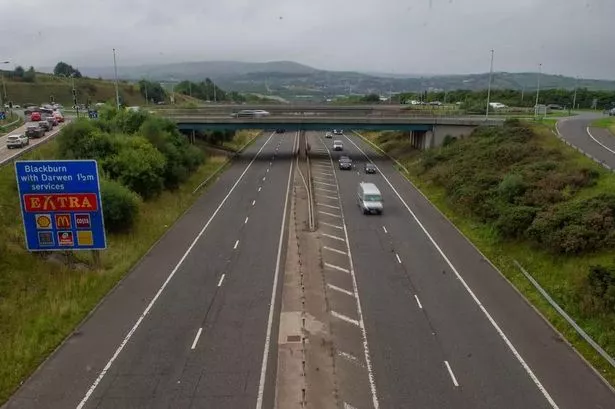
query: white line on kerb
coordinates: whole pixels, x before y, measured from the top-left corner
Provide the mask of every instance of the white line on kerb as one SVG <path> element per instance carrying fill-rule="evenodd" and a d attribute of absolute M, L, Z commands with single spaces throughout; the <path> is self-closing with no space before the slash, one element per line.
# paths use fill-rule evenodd
<path fill-rule="evenodd" d="M 197 333 L 195 337 L 191 346 L 191 350 L 193 350 L 195 349 L 202 332 L 202 328 L 199 328 Z"/>
<path fill-rule="evenodd" d="M 356 357 L 355 356 L 348 353 L 342 351 L 338 351 L 337 354 L 339 356 L 344 358 L 349 361 L 362 367 L 364 367 L 363 363 Z"/>
<path fill-rule="evenodd" d="M 222 284 L 224 280 L 225 276 L 225 274 L 221 274 L 223 275 L 221 276 L 219 281 L 217 287 L 220 287 Z"/>
<path fill-rule="evenodd" d="M 341 216 L 331 213 L 323 211 L 319 211 L 318 213 L 326 215 L 337 218 L 341 218 Z"/>
<path fill-rule="evenodd" d="M 320 224 L 335 228 L 342 230 L 344 229 L 342 228 L 344 227 L 333 224 L 325 222 L 321 222 L 323 221 L 319 222 Z"/>
<path fill-rule="evenodd" d="M 276 303 L 276 297 L 279 275 L 284 235 L 284 229 L 286 222 L 286 218 L 292 175 L 293 161 L 290 161 L 289 172 L 285 199 L 278 247 L 276 264 L 273 281 L 271 298 L 270 303 L 265 342 L 263 353 L 260 378 L 256 405 L 256 409 L 262 409 L 267 369 L 271 337 L 272 328 L 274 317 L 274 311 Z M 293 152 L 297 142 L 298 135 L 296 135 L 293 145 Z"/>
<path fill-rule="evenodd" d="M 268 174 L 270 170 L 268 167 L 266 171 Z"/>
<path fill-rule="evenodd" d="M 446 367 L 448 371 L 453 383 L 455 387 L 458 387 L 459 385 L 455 376 L 452 370 L 450 365 L 449 365 L 448 361 L 444 361 Z"/>
<path fill-rule="evenodd" d="M 264 182 L 266 180 L 266 176 L 265 175 L 262 179 Z"/>
<path fill-rule="evenodd" d="M 349 296 L 354 297 L 354 293 L 350 291 L 334 285 L 328 283 L 327 286 L 332 289 L 336 291 L 340 292 Z"/>
<path fill-rule="evenodd" d="M 195 238 L 174 268 L 128 333 L 98 376 L 86 393 L 84 397 L 76 407 L 76 409 L 83 409 L 88 400 L 117 358 L 154 305 L 171 280 L 174 276 L 213 220 L 219 212 L 256 159 L 260 153 L 275 134 L 273 132 L 270 136 L 247 166 L 210 217 L 207 222 Z"/>
<path fill-rule="evenodd" d="M 318 193 L 316 193 L 316 196 L 322 197 L 334 200 L 338 200 L 338 197 L 336 196 L 330 196 Z"/>
<path fill-rule="evenodd" d="M 244 221 L 244 224 L 248 224 L 247 223 L 249 219 L 249 218 L 247 215 Z"/>
<path fill-rule="evenodd" d="M 510 350 L 548 402 L 553 409 L 558 409 L 557 405 L 553 399 L 529 366 L 500 327 L 480 301 L 438 244 L 398 192 L 393 186 L 389 180 L 380 170 L 377 165 L 374 164 L 379 173 L 390 187 L 401 202 L 419 226 L 423 232 L 462 284 L 468 293 L 483 313 Z M 364 151 L 353 141 L 350 138 L 346 137 L 365 157 L 369 162 L 374 163 Z"/>
<path fill-rule="evenodd" d="M 347 255 L 347 253 L 343 251 L 333 248 L 327 246 L 323 246 L 323 249 L 340 254 L 345 255 Z"/>
<path fill-rule="evenodd" d="M 403 263 L 402 262 L 398 254 L 396 252 L 396 257 L 399 264 Z"/>
<path fill-rule="evenodd" d="M 314 183 L 316 184 L 328 186 L 332 186 L 335 187 L 336 185 L 331 183 L 327 183 L 315 180 Z"/>
<path fill-rule="evenodd" d="M 420 309 L 423 309 L 422 305 L 417 295 L 414 295 L 415 298 L 418 305 Z"/>
<path fill-rule="evenodd" d="M 590 127 L 587 127 L 586 130 L 587 133 L 590 137 L 592 139 L 602 147 L 612 153 L 615 154 L 615 150 L 613 150 L 605 145 L 596 138 L 594 137 L 590 131 Z"/>
<path fill-rule="evenodd" d="M 236 240 L 235 244 L 234 245 L 233 249 L 237 249 L 237 248 L 239 244 L 239 240 Z"/>
<path fill-rule="evenodd" d="M 321 233 L 321 235 L 326 237 L 340 241 L 345 242 L 345 239 L 337 236 L 331 235 L 325 233 Z"/>
<path fill-rule="evenodd" d="M 337 312 L 332 310 L 331 313 L 331 315 L 339 319 L 352 324 L 358 327 L 361 327 L 359 321 L 355 320 Z"/>
<path fill-rule="evenodd" d="M 325 267 L 343 272 L 348 273 L 349 273 L 349 270 L 345 268 L 341 267 L 328 263 L 325 262 L 324 265 Z"/>
<path fill-rule="evenodd" d="M 388 233 L 388 232 L 385 226 L 382 226 L 382 228 L 384 232 L 384 233 Z"/>
<path fill-rule="evenodd" d="M 316 190 L 327 191 L 325 192 L 335 193 L 337 194 L 338 193 L 337 190 L 335 190 L 319 187 L 315 187 Z"/>

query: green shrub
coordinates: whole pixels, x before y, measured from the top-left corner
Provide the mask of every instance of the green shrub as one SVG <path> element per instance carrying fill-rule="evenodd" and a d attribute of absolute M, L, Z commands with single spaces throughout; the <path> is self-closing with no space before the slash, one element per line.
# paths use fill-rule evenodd
<path fill-rule="evenodd" d="M 61 158 L 70 159 L 101 159 L 111 155 L 116 152 L 113 142 L 113 138 L 108 134 L 102 131 L 95 126 L 92 121 L 84 119 L 80 119 L 66 126 L 57 137 L 58 151 Z"/>
<path fill-rule="evenodd" d="M 537 208 L 526 206 L 510 206 L 510 205 L 502 208 L 496 221 L 495 224 L 496 231 L 504 238 L 517 238 L 522 237 L 525 232 L 532 223 L 537 213 Z"/>
<path fill-rule="evenodd" d="M 581 297 L 581 306 L 586 315 L 595 314 L 613 313 L 615 310 L 615 268 L 599 265 L 595 266 L 590 266 L 589 271 L 580 289 Z"/>
<path fill-rule="evenodd" d="M 457 141 L 457 138 L 450 135 L 446 135 L 444 139 L 443 138 L 442 146 L 445 147 L 451 145 Z"/>
<path fill-rule="evenodd" d="M 523 195 L 527 187 L 521 175 L 512 173 L 514 174 L 507 174 L 498 185 L 498 193 L 501 198 L 507 202 L 512 203 L 516 202 L 519 196 Z"/>
<path fill-rule="evenodd" d="M 138 194 L 145 199 L 148 199 L 158 195 L 162 190 L 164 186 L 164 174 L 166 163 L 164 156 L 151 144 L 142 137 L 132 137 L 125 139 L 122 147 L 118 153 L 105 160 L 103 167 L 110 177 L 120 182 Z"/>
<path fill-rule="evenodd" d="M 129 230 L 134 224 L 138 216 L 140 199 L 137 195 L 129 189 L 118 182 L 104 179 L 101 182 L 101 197 L 104 214 L 105 229 L 109 232 L 117 232 Z"/>

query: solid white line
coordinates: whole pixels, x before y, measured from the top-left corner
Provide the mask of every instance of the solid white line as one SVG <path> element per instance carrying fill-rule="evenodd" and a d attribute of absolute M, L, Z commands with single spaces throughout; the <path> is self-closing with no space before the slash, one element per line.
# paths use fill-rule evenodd
<path fill-rule="evenodd" d="M 336 186 L 335 184 L 327 183 L 319 181 L 314 181 L 315 184 L 323 185 L 327 186 L 331 186 L 335 187 Z"/>
<path fill-rule="evenodd" d="M 221 276 L 217 286 L 220 287 L 222 284 L 225 277 L 225 274 L 221 274 L 223 275 Z"/>
<path fill-rule="evenodd" d="M 355 356 L 348 353 L 341 351 L 339 351 L 337 352 L 338 356 L 342 357 L 351 362 L 362 367 L 364 367 L 363 363 L 356 357 Z M 348 405 L 348 407 L 352 407 L 350 406 Z M 346 405 L 345 408 L 347 407 Z"/>
<path fill-rule="evenodd" d="M 423 309 L 422 305 L 417 295 L 414 295 L 415 298 L 418 305 L 420 309 Z"/>
<path fill-rule="evenodd" d="M 338 206 L 330 205 L 318 202 L 317 201 L 317 205 L 331 208 L 336 209 L 340 209 L 340 207 Z"/>
<path fill-rule="evenodd" d="M 265 175 L 262 179 L 264 182 L 266 180 L 266 176 Z"/>
<path fill-rule="evenodd" d="M 259 186 L 258 191 L 259 192 L 263 189 L 261 188 L 263 187 Z"/>
<path fill-rule="evenodd" d="M 356 409 L 355 407 L 351 405 L 346 402 L 344 402 L 344 409 Z"/>
<path fill-rule="evenodd" d="M 328 192 L 335 193 L 337 194 L 338 192 L 337 190 L 333 190 L 325 188 L 317 187 L 315 187 L 315 190 L 319 190 Z"/>
<path fill-rule="evenodd" d="M 388 233 L 388 232 L 385 226 L 382 226 L 382 227 L 384 231 L 384 233 Z"/>
<path fill-rule="evenodd" d="M 331 311 L 331 315 L 346 322 L 350 323 L 358 327 L 360 327 L 361 326 L 359 322 L 360 321 L 355 320 L 344 315 L 336 312 L 337 311 Z"/>
<path fill-rule="evenodd" d="M 337 236 L 331 235 L 325 233 L 321 233 L 321 235 L 326 237 L 340 241 L 345 241 L 345 239 Z"/>
<path fill-rule="evenodd" d="M 326 212 L 322 211 L 319 211 L 320 215 L 321 214 L 327 215 L 332 217 L 341 218 L 341 216 Z"/>
<path fill-rule="evenodd" d="M 391 183 L 387 177 L 383 174 L 378 167 L 374 164 L 379 173 L 390 187 L 418 225 L 459 280 L 491 324 L 529 376 L 553 409 L 558 409 L 558 406 L 545 388 L 506 335 L 484 306 L 440 247 L 428 231 Z M 353 141 L 350 138 L 346 137 L 372 164 L 373 162 L 363 150 Z"/>
<path fill-rule="evenodd" d="M 328 172 L 319 171 L 314 173 L 327 176 L 333 176 L 333 174 L 334 173 Z"/>
<path fill-rule="evenodd" d="M 244 219 L 244 224 L 248 224 L 247 223 L 249 219 L 250 218 L 246 216 L 245 221 Z"/>
<path fill-rule="evenodd" d="M 347 273 L 351 272 L 348 269 L 335 265 L 328 263 L 325 262 L 324 265 L 325 267 L 343 272 Z"/>
<path fill-rule="evenodd" d="M 202 332 L 202 328 L 199 328 L 199 329 L 193 341 L 191 348 L 191 350 L 193 350 L 195 349 Z"/>
<path fill-rule="evenodd" d="M 253 207 L 255 205 L 256 201 L 257 200 L 253 200 L 252 205 Z"/>
<path fill-rule="evenodd" d="M 455 376 L 448 362 L 449 361 L 444 361 L 444 362 L 455 387 L 458 387 L 459 385 Z"/>
<path fill-rule="evenodd" d="M 233 248 L 233 249 L 237 249 L 237 248 L 239 244 L 239 240 L 238 239 L 235 243 L 234 247 Z"/>
<path fill-rule="evenodd" d="M 399 264 L 403 263 L 402 262 L 398 254 L 396 252 L 396 257 Z"/>
<path fill-rule="evenodd" d="M 332 289 L 347 295 L 350 296 L 354 297 L 354 293 L 352 292 L 332 284 L 327 284 L 328 287 Z"/>
<path fill-rule="evenodd" d="M 292 177 L 293 161 L 290 161 L 289 171 L 282 221 L 280 229 L 280 237 L 278 245 L 277 257 L 272 289 L 271 301 L 270 302 L 266 336 L 261 369 L 257 398 L 256 409 L 262 409 L 265 384 L 267 370 L 272 328 L 274 317 L 274 311 L 276 303 L 276 298 L 279 275 L 284 235 L 284 229 L 286 221 L 286 216 Z M 293 145 L 293 153 L 296 145 L 298 135 L 296 135 Z"/>
<path fill-rule="evenodd" d="M 134 333 L 148 314 L 160 296 L 179 269 L 192 250 L 203 235 L 208 227 L 224 205 L 265 146 L 270 141 L 274 134 L 272 133 L 236 181 L 222 201 L 210 217 L 207 222 L 192 242 L 186 251 L 180 259 L 167 278 L 123 340 L 103 369 L 88 390 L 83 398 L 75 409 L 82 409 L 96 388 L 131 338 Z"/>
<path fill-rule="evenodd" d="M 331 227 L 336 228 L 342 230 L 344 229 L 342 228 L 344 227 L 333 224 L 325 222 L 322 222 L 322 221 L 318 223 Z"/>
<path fill-rule="evenodd" d="M 340 254 L 345 255 L 347 255 L 347 253 L 343 251 L 333 248 L 327 246 L 323 246 L 323 249 Z"/>
<path fill-rule="evenodd" d="M 587 127 L 586 130 L 587 133 L 590 137 L 592 139 L 598 144 L 604 148 L 605 149 L 614 154 L 615 154 L 615 150 L 613 150 L 605 145 L 593 136 L 590 131 L 590 127 Z"/>
<path fill-rule="evenodd" d="M 338 197 L 336 196 L 330 196 L 317 193 L 316 192 L 316 196 L 322 197 L 334 200 L 338 200 Z"/>

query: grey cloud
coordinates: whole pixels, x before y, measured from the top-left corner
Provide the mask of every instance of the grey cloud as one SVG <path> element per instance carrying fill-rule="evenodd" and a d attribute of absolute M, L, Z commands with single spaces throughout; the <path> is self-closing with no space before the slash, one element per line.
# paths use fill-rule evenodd
<path fill-rule="evenodd" d="M 120 64 L 232 59 L 247 61 L 292 60 L 327 69 L 439 74 L 481 72 L 489 69 L 489 49 L 495 49 L 497 71 L 535 71 L 541 62 L 546 72 L 602 78 L 615 78 L 615 45 L 613 41 L 612 20 L 615 15 L 615 0 L 515 0 L 260 0 L 128 0 L 53 0 L 54 13 L 38 12 L 50 6 L 47 0 L 14 1 L 0 0 L 0 37 L 0 57 L 21 65 L 50 66 L 62 59 L 78 66 L 109 65 L 112 61 L 111 48 L 117 48 Z"/>

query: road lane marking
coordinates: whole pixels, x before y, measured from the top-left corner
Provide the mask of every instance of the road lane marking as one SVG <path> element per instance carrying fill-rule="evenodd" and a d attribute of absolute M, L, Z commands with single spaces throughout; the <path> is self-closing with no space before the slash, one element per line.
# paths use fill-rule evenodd
<path fill-rule="evenodd" d="M 449 365 L 448 361 L 444 361 L 446 367 L 448 371 L 453 383 L 455 387 L 458 387 L 459 385 L 455 376 L 452 370 L 450 365 Z"/>
<path fill-rule="evenodd" d="M 317 171 L 319 172 L 315 172 L 316 174 L 328 176 L 333 176 L 333 173 L 329 172 Z"/>
<path fill-rule="evenodd" d="M 595 142 L 608 151 L 614 154 L 615 154 L 615 150 L 612 149 L 608 147 L 598 140 L 598 139 L 594 137 L 590 131 L 590 127 L 587 127 L 586 130 L 587 134 L 591 137 L 590 138 L 594 140 L 594 142 Z"/>
<path fill-rule="evenodd" d="M 331 196 L 325 195 L 318 193 L 316 193 L 316 196 L 322 197 L 334 200 L 338 200 L 338 197 L 336 196 Z"/>
<path fill-rule="evenodd" d="M 327 286 L 332 289 L 336 291 L 340 292 L 349 296 L 354 297 L 354 293 L 352 292 L 337 286 L 328 283 Z"/>
<path fill-rule="evenodd" d="M 324 233 L 319 233 L 323 236 L 340 241 L 345 242 L 345 239 L 337 236 L 331 235 Z"/>
<path fill-rule="evenodd" d="M 333 190 L 325 188 L 319 187 L 315 187 L 315 190 L 319 190 L 337 194 L 338 193 L 337 190 Z"/>
<path fill-rule="evenodd" d="M 249 218 L 247 215 L 244 221 L 244 224 L 248 224 L 247 223 L 249 219 Z"/>
<path fill-rule="evenodd" d="M 192 250 L 203 235 L 209 226 L 243 178 L 260 153 L 275 134 L 272 133 L 259 150 L 244 170 L 200 231 L 190 245 L 173 269 L 167 278 L 154 296 L 114 353 L 77 406 L 76 409 L 83 409 L 83 408 L 114 362 L 125 347 L 135 332 L 149 313 L 156 302 L 159 298 Z"/>
<path fill-rule="evenodd" d="M 363 363 L 356 357 L 353 355 L 342 351 L 338 351 L 337 354 L 339 356 L 361 367 L 364 367 Z"/>
<path fill-rule="evenodd" d="M 346 273 L 349 273 L 350 271 L 348 269 L 335 265 L 328 263 L 325 262 L 324 265 L 325 267 L 336 270 Z"/>
<path fill-rule="evenodd" d="M 340 209 L 340 207 L 338 206 L 330 205 L 318 202 L 317 201 L 317 205 L 331 208 L 336 209 Z"/>
<path fill-rule="evenodd" d="M 198 331 L 193 341 L 191 348 L 191 350 L 193 350 L 195 349 L 202 332 L 202 326 Z"/>
<path fill-rule="evenodd" d="M 396 252 L 396 257 L 399 264 L 403 263 L 402 262 L 398 254 Z"/>
<path fill-rule="evenodd" d="M 327 183 L 319 181 L 314 181 L 315 185 L 316 184 L 327 186 L 331 186 L 335 187 L 336 186 L 335 184 Z"/>
<path fill-rule="evenodd" d="M 266 180 L 266 176 L 265 175 L 262 179 L 264 182 Z"/>
<path fill-rule="evenodd" d="M 333 248 L 327 246 L 323 246 L 323 249 L 340 254 L 345 255 L 347 255 L 347 253 L 343 251 Z"/>
<path fill-rule="evenodd" d="M 224 280 L 225 276 L 225 274 L 221 274 L 223 275 L 221 276 L 219 281 L 217 287 L 220 287 L 222 284 Z"/>
<path fill-rule="evenodd" d="M 344 402 L 344 409 L 358 409 L 356 408 L 355 407 L 351 405 L 346 402 Z"/>
<path fill-rule="evenodd" d="M 341 218 L 341 216 L 331 213 L 323 211 L 318 210 L 320 211 L 317 211 L 321 214 L 327 215 L 332 217 Z"/>
<path fill-rule="evenodd" d="M 263 353 L 261 370 L 256 405 L 256 409 L 262 409 L 268 362 L 272 328 L 274 317 L 274 312 L 276 304 L 276 298 L 283 245 L 287 211 L 290 193 L 293 164 L 292 159 L 290 162 L 288 179 L 282 219 L 280 230 L 280 236 L 278 246 L 276 264 L 273 281 L 271 298 L 269 306 L 269 312 L 267 324 L 267 328 Z M 298 134 L 296 134 L 292 150 L 294 153 L 298 140 Z"/>
<path fill-rule="evenodd" d="M 256 201 L 257 200 L 253 200 L 252 205 L 253 207 L 255 205 Z"/>
<path fill-rule="evenodd" d="M 465 289 L 486 317 L 493 327 L 531 379 L 553 409 L 558 409 L 558 406 L 529 366 L 515 347 L 472 290 L 435 240 L 419 219 L 399 193 L 393 186 L 389 179 L 382 173 L 378 167 L 360 147 L 356 143 L 346 136 L 349 142 L 353 144 L 364 156 L 370 162 L 375 166 L 379 174 L 386 182 L 424 233 L 441 256 L 454 273 Z"/>
<path fill-rule="evenodd" d="M 325 222 L 321 222 L 323 221 L 319 222 L 321 224 L 338 229 L 343 230 L 343 228 L 344 227 L 340 226 L 333 224 Z"/>
<path fill-rule="evenodd" d="M 270 170 L 268 167 L 266 171 L 268 174 Z"/>
<path fill-rule="evenodd" d="M 259 186 L 258 191 L 259 192 L 263 189 L 261 188 L 263 187 Z"/>
<path fill-rule="evenodd" d="M 331 313 L 332 316 L 339 319 L 354 325 L 358 327 L 361 327 L 361 323 L 360 325 L 359 321 L 355 320 L 337 312 L 332 310 Z"/>
<path fill-rule="evenodd" d="M 415 298 L 418 305 L 420 309 L 423 309 L 422 305 L 417 295 L 414 295 Z"/>
<path fill-rule="evenodd" d="M 382 226 L 382 228 L 385 234 L 388 233 L 388 232 L 385 226 Z"/>
<path fill-rule="evenodd" d="M 239 244 L 239 240 L 236 240 L 235 244 L 233 248 L 233 249 L 237 249 L 237 248 Z"/>

